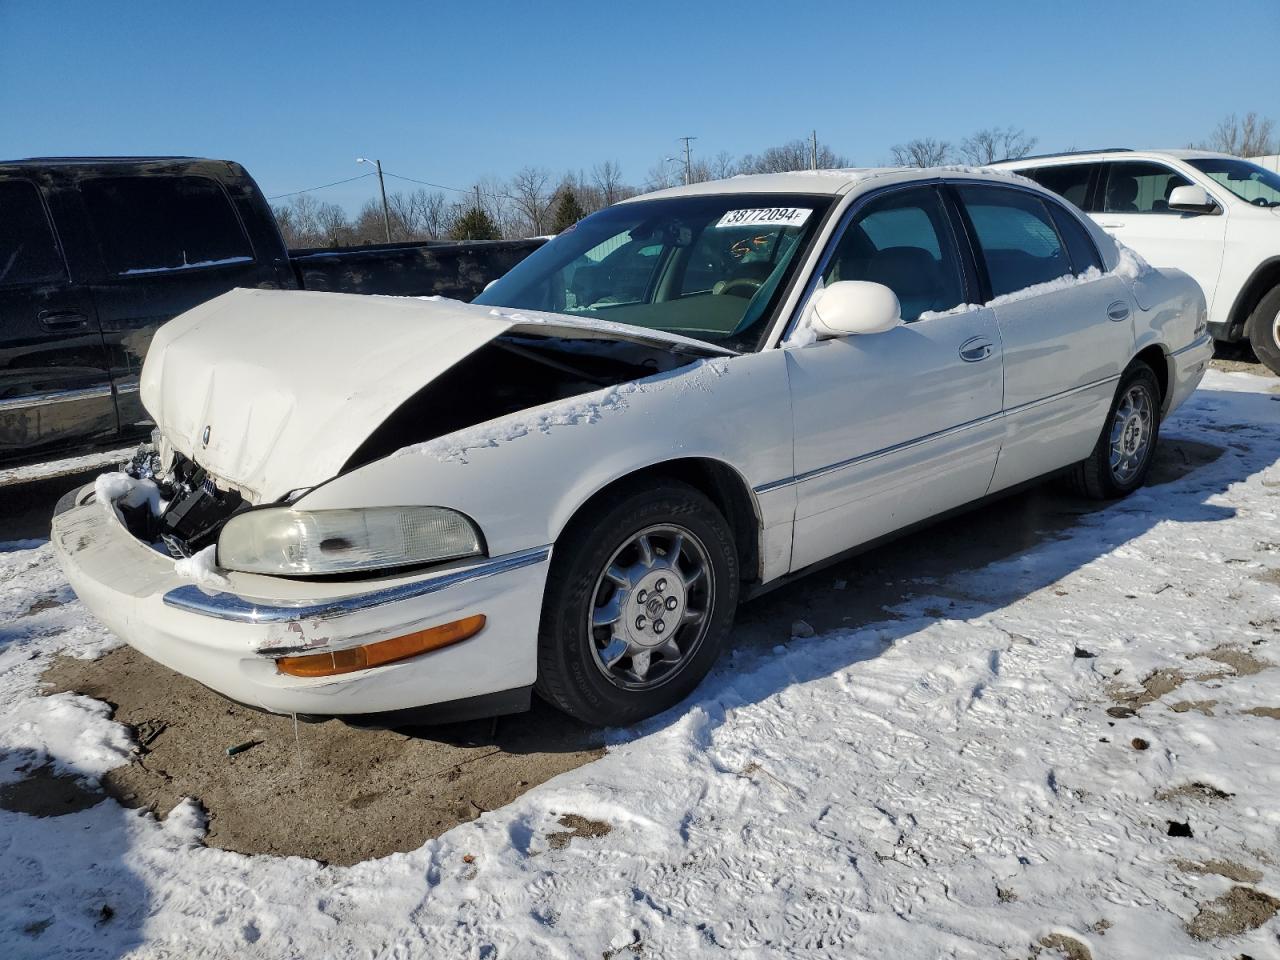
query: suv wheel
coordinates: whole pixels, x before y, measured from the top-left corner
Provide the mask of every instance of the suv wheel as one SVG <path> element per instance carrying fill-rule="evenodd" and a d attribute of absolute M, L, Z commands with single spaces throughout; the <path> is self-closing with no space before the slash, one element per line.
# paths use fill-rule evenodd
<path fill-rule="evenodd" d="M 1280 285 L 1264 296 L 1255 309 L 1248 323 L 1249 339 L 1257 358 L 1274 373 L 1280 374 Z"/>

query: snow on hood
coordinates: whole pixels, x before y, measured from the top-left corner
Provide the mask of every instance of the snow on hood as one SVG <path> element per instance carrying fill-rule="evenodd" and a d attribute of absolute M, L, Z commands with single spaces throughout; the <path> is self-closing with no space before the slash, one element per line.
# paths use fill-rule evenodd
<path fill-rule="evenodd" d="M 664 343 L 706 356 L 733 353 L 695 340 L 650 330 L 553 314 L 520 314 L 448 300 L 381 297 L 333 293 L 235 289 L 165 323 L 155 335 L 141 373 L 141 400 L 171 446 L 256 503 L 275 501 L 294 489 L 313 486 L 335 476 L 372 431 L 418 390 L 494 338 L 510 330 L 564 337 L 612 338 Z"/>

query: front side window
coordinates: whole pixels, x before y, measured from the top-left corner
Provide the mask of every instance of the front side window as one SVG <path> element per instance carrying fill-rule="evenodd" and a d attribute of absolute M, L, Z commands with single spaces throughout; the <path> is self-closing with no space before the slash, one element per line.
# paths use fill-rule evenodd
<path fill-rule="evenodd" d="M 949 310 L 965 301 L 959 264 L 951 239 L 945 211 L 937 191 L 929 188 L 896 191 L 869 202 L 855 217 L 837 243 L 822 276 L 823 285 L 851 280 L 876 282 L 892 288 L 900 301 L 904 322 L 916 321 L 923 312 Z"/>
<path fill-rule="evenodd" d="M 121 276 L 217 266 L 252 261 L 253 251 L 230 202 L 215 180 L 198 176 L 132 176 L 91 178 L 81 183 L 80 190 L 98 239 L 108 273 Z"/>
<path fill-rule="evenodd" d="M 1068 165 L 1036 168 L 1020 172 L 1045 188 L 1059 195 L 1080 209 L 1087 210 L 1090 181 L 1098 164 L 1072 164 Z"/>
<path fill-rule="evenodd" d="M 49 282 L 64 278 L 64 269 L 53 231 L 35 185 L 27 180 L 0 180 L 0 286 Z"/>
<path fill-rule="evenodd" d="M 975 235 L 990 281 L 992 295 L 997 297 L 1072 274 L 1071 262 L 1044 202 L 1028 192 L 1001 187 L 964 185 L 957 188 Z"/>
<path fill-rule="evenodd" d="M 1239 198 L 1255 205 L 1266 207 L 1280 207 L 1280 174 L 1266 169 L 1248 161 L 1230 158 L 1187 159 L 1188 164 L 1205 174 Z"/>
<path fill-rule="evenodd" d="M 756 349 L 762 339 L 781 293 L 832 200 L 808 195 L 723 194 L 620 203 L 591 215 L 540 248 L 474 300 L 476 304 L 581 315 L 675 333 L 736 349 Z"/>
<path fill-rule="evenodd" d="M 1116 162 L 1109 165 L 1104 192 L 1103 211 L 1107 213 L 1170 213 L 1168 202 L 1169 195 L 1176 187 L 1190 185 L 1189 180 L 1161 163 L 1136 162 Z"/>

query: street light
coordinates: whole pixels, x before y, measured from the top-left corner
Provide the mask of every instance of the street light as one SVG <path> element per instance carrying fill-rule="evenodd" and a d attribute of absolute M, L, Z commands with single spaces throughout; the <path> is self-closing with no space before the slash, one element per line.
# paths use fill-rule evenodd
<path fill-rule="evenodd" d="M 356 163 L 371 163 L 375 164 L 380 187 L 381 196 L 384 219 L 384 226 L 386 242 L 390 244 L 391 238 L 389 212 L 382 169 L 380 160 L 360 157 L 356 158 Z"/>

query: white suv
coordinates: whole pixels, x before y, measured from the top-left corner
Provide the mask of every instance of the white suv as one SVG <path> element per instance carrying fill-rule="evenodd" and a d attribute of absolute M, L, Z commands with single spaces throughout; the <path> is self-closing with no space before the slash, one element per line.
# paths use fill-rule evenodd
<path fill-rule="evenodd" d="M 1061 195 L 1090 215 L 1105 230 L 1139 253 L 1154 266 L 1180 268 L 1201 283 L 1209 308 L 1209 329 L 1216 340 L 1232 342 L 1248 338 L 1261 362 L 1280 374 L 1280 175 L 1234 156 L 1194 150 L 1142 151 L 1110 149 L 1020 159 L 993 165 L 1018 172 Z"/>

